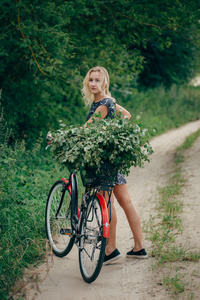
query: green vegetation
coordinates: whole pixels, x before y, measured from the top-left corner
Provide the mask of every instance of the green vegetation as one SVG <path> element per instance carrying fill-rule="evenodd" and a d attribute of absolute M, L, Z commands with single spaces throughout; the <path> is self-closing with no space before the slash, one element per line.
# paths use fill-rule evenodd
<path fill-rule="evenodd" d="M 2 292 L 1 299 L 6 299 L 8 293 L 15 281 L 21 277 L 25 267 L 36 262 L 44 256 L 45 246 L 44 215 L 47 196 L 51 185 L 58 179 L 64 176 L 67 177 L 66 170 L 55 164 L 49 151 L 44 152 L 43 140 L 41 136 L 36 143 L 32 145 L 32 150 L 27 150 L 25 146 L 24 142 L 18 142 L 12 147 L 8 146 L 9 135 L 3 118 L 1 115 L 0 130 L 0 139 L 1 143 L 0 152 L 0 163 L 1 167 L 0 180 L 0 206 L 1 210 L 0 229 L 0 238 L 1 242 L 0 249 L 0 288 Z M 174 101 L 169 101 L 171 105 L 169 105 L 167 95 L 172 99 L 172 90 L 167 92 L 158 87 L 153 95 L 153 89 L 140 95 L 138 92 L 139 101 L 133 101 L 133 105 L 139 105 L 139 111 L 145 111 L 148 100 L 150 109 L 142 114 L 142 121 L 147 128 L 157 128 L 157 134 L 188 121 L 192 120 L 192 112 L 197 119 L 199 112 L 199 107 L 196 100 L 200 90 L 187 87 L 186 91 L 192 91 L 192 96 L 188 102 L 187 109 L 180 114 L 174 115 L 167 113 L 168 110 L 172 111 L 181 106 L 183 99 L 177 91 L 177 96 Z M 170 185 L 161 191 L 160 207 L 163 212 L 163 225 L 162 229 L 155 230 L 154 224 L 152 228 L 153 235 L 152 239 L 157 246 L 152 253 L 157 257 L 160 264 L 167 260 L 167 253 L 169 250 L 173 252 L 171 259 L 176 260 L 179 255 L 181 260 L 199 259 L 199 255 L 192 257 L 192 253 L 187 253 L 173 249 L 164 246 L 166 241 L 170 241 L 174 239 L 173 230 L 181 231 L 181 219 L 179 213 L 181 210 L 182 203 L 175 199 L 173 201 L 173 195 L 180 191 L 183 180 L 178 166 L 175 173 L 170 180 Z M 161 106 L 168 116 L 164 118 L 159 117 L 162 111 Z M 129 102 L 130 107 L 133 112 L 132 103 Z M 166 201 L 166 195 L 168 200 L 168 205 L 165 205 Z M 183 93 L 185 99 L 187 93 Z M 195 105 L 196 111 L 192 110 Z M 164 95 L 165 101 L 162 100 Z"/>
<path fill-rule="evenodd" d="M 64 177 L 68 177 L 69 173 L 54 162 L 50 153 L 44 151 L 41 147 L 42 143 L 40 137 L 33 147 L 32 151 L 26 149 L 24 143 L 16 143 L 13 148 L 7 146 L 6 140 L 9 138 L 1 129 L 1 133 L 0 158 L 0 164 L 1 168 L 0 177 L 0 209 L 1 213 L 0 220 L 0 299 L 7 299 L 7 295 L 9 291 L 13 286 L 16 280 L 21 278 L 25 267 L 35 263 L 40 259 L 44 258 L 46 246 L 46 237 L 44 228 L 45 216 L 45 207 L 47 198 L 51 185 L 59 178 Z M 1 117 L 1 125 L 3 125 L 3 121 Z M 3 129 L 5 132 L 5 126 L 1 126 Z"/>
<path fill-rule="evenodd" d="M 180 153 L 179 150 L 183 150 L 184 151 L 186 149 L 190 148 L 196 140 L 200 135 L 200 130 L 198 130 L 192 134 L 188 137 L 186 139 L 183 145 L 177 149 L 178 154 L 176 153 L 177 156 L 181 154 Z"/>
<path fill-rule="evenodd" d="M 187 138 L 183 145 L 181 147 L 177 148 L 177 151 L 176 151 L 174 159 L 175 159 L 175 163 L 177 164 L 183 161 L 183 156 L 184 150 L 185 150 L 191 147 L 192 145 L 199 136 L 200 134 L 200 130 L 197 131 L 193 134 L 188 137 Z"/>
<path fill-rule="evenodd" d="M 181 163 L 184 159 L 183 156 L 184 150 L 190 147 L 200 135 L 200 130 L 199 130 L 189 136 L 181 147 L 177 148 L 174 158 L 175 166 L 174 171 L 170 174 L 167 186 L 159 189 L 158 208 L 157 206 L 158 211 L 157 216 L 151 217 L 149 221 L 145 226 L 145 229 L 148 234 L 149 239 L 152 241 L 152 255 L 156 260 L 156 265 L 153 266 L 154 271 L 158 267 L 164 268 L 167 265 L 170 270 L 170 275 L 163 276 L 161 285 L 162 284 L 172 291 L 174 295 L 184 292 L 186 283 L 184 280 L 184 276 L 180 274 L 180 269 L 176 268 L 175 276 L 171 262 L 178 262 L 191 261 L 196 262 L 200 260 L 200 252 L 195 253 L 190 251 L 183 246 L 177 246 L 175 242 L 176 240 L 176 236 L 183 231 L 182 224 L 181 214 L 183 206 L 183 203 L 180 197 L 181 195 L 181 189 L 185 182 L 181 172 Z"/>
<path fill-rule="evenodd" d="M 0 102 L 6 123 L 0 118 L 0 163 L 1 167 L 0 180 L 0 279 L 1 299 L 7 299 L 10 289 L 21 276 L 25 267 L 43 257 L 45 244 L 44 219 L 45 203 L 49 189 L 54 181 L 65 175 L 66 171 L 55 164 L 49 152 L 44 153 L 45 137 L 48 130 L 58 130 L 60 118 L 67 125 L 85 124 L 87 110 L 83 104 L 81 95 L 82 81 L 89 68 L 98 65 L 106 67 L 110 75 L 112 96 L 116 98 L 118 103 L 124 106 L 134 115 L 141 114 L 143 126 L 156 134 L 160 134 L 169 129 L 200 118 L 200 89 L 186 85 L 199 70 L 199 36 L 200 30 L 198 1 L 154 1 L 108 0 L 97 1 L 93 0 L 65 1 L 56 0 L 38 1 L 19 0 L 15 1 L 1 0 L 2 13 L 0 17 L 1 31 L 0 55 L 1 59 L 0 70 Z M 164 226 L 162 233 L 158 230 L 153 239 L 159 239 L 161 247 L 163 242 L 172 239 L 170 225 L 176 230 L 181 229 L 181 220 L 178 216 L 178 209 L 182 203 L 172 203 L 166 208 L 163 217 Z M 177 179 L 176 186 L 171 185 L 167 192 L 171 194 L 180 190 L 182 182 Z M 161 253 L 158 249 L 154 249 L 155 253 Z M 172 205 L 177 207 L 171 209 Z"/>
<path fill-rule="evenodd" d="M 185 286 L 183 280 L 182 282 L 182 278 L 179 273 L 178 275 L 178 270 L 174 277 L 169 277 L 167 276 L 163 278 L 163 284 L 169 288 L 169 289 L 173 290 L 174 294 L 176 295 L 180 293 L 184 292 Z"/>
<path fill-rule="evenodd" d="M 126 95 L 121 92 L 116 91 L 114 95 L 118 101 L 134 114 L 138 114 L 142 113 L 142 120 L 143 126 L 149 129 L 156 129 L 156 134 L 160 134 L 171 128 L 178 127 L 190 121 L 200 119 L 200 87 L 196 88 L 189 86 L 183 86 L 179 87 L 174 84 L 170 89 L 166 90 L 164 87 L 160 87 L 153 89 L 148 89 L 147 91 L 139 92 L 137 90 L 133 90 L 131 94 Z"/>
<path fill-rule="evenodd" d="M 0 281 L 1 299 L 6 299 L 6 295 L 17 279 L 21 278 L 24 268 L 31 264 L 36 263 L 36 261 L 44 256 L 45 250 L 45 240 L 44 221 L 45 205 L 48 193 L 51 185 L 60 175 L 59 168 L 52 162 L 52 158 L 48 155 L 42 155 L 40 147 L 41 139 L 34 146 L 32 151 L 27 151 L 23 143 L 15 145 L 13 149 L 9 148 L 5 145 L 1 145 L 0 152 L 1 153 L 0 160 L 1 167 L 0 184 L 0 195 L 1 199 L 0 206 L 1 213 L 0 228 L 1 243 L 0 248 Z"/>
<path fill-rule="evenodd" d="M 71 126 L 69 127 L 62 123 L 60 125 L 60 129 L 53 134 L 54 139 L 52 142 L 53 155 L 70 170 L 83 171 L 87 168 L 92 168 L 92 175 L 95 171 L 102 172 L 101 167 L 105 162 L 112 165 L 112 168 L 120 171 L 124 174 L 128 175 L 130 171 L 130 167 L 142 166 L 144 161 L 149 161 L 149 155 L 153 154 L 152 148 L 148 141 L 149 137 L 148 130 L 143 128 L 139 116 L 133 120 L 123 119 L 121 112 L 113 119 L 101 119 L 101 112 L 100 114 L 93 117 L 93 123 L 88 123 L 86 127 L 77 127 Z"/>

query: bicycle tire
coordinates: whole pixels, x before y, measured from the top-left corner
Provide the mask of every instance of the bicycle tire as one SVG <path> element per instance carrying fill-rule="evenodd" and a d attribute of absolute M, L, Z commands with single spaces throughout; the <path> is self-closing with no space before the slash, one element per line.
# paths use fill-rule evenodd
<path fill-rule="evenodd" d="M 79 265 L 81 274 L 85 282 L 90 283 L 94 281 L 98 276 L 102 267 L 103 262 L 105 254 L 106 239 L 103 235 L 103 225 L 102 210 L 101 205 L 97 196 L 93 195 L 89 198 L 86 210 L 84 213 L 81 224 L 81 235 L 79 247 Z"/>
<path fill-rule="evenodd" d="M 55 182 L 50 191 L 48 197 L 46 206 L 45 219 L 45 224 L 46 234 L 53 252 L 56 256 L 61 257 L 66 256 L 71 250 L 73 246 L 75 238 L 72 234 L 71 221 L 71 196 L 68 190 L 63 188 L 63 180 L 58 180 L 60 181 Z M 57 218 L 56 216 L 57 213 Z"/>

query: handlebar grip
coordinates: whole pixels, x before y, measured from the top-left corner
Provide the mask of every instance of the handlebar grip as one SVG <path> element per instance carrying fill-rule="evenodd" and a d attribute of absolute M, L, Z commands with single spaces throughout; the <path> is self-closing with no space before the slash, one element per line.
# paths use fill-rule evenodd
<path fill-rule="evenodd" d="M 46 150 L 52 145 L 50 144 L 46 146 L 45 149 Z"/>
<path fill-rule="evenodd" d="M 47 137 L 46 140 L 48 142 L 52 141 L 53 139 L 53 137 Z"/>

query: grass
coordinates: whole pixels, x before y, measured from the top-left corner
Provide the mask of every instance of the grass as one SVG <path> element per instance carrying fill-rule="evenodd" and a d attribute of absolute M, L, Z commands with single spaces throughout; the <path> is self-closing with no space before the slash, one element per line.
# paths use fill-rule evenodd
<path fill-rule="evenodd" d="M 174 295 L 178 295 L 180 293 L 184 292 L 185 288 L 185 285 L 183 280 L 184 276 L 182 276 L 178 273 L 178 269 L 174 277 L 171 277 L 167 276 L 163 277 L 163 283 L 168 289 L 172 290 Z"/>
<path fill-rule="evenodd" d="M 44 153 L 44 151 L 41 147 L 41 141 L 40 138 L 31 151 L 26 150 L 24 143 L 16 144 L 14 148 L 7 147 L 6 143 L 0 146 L 0 163 L 1 167 L 0 182 L 0 208 L 1 212 L 0 219 L 0 299 L 7 299 L 8 295 L 12 295 L 11 290 L 17 280 L 21 279 L 25 268 L 35 264 L 45 257 L 46 248 L 45 219 L 45 210 L 48 193 L 52 184 L 57 180 L 65 176 L 68 177 L 67 171 L 53 162 L 52 155 L 48 152 Z"/>
<path fill-rule="evenodd" d="M 178 164 L 184 161 L 183 155 L 184 151 L 191 147 L 192 145 L 200 135 L 200 130 L 198 130 L 192 134 L 188 137 L 186 139 L 183 145 L 177 148 L 174 159 L 176 164 Z"/>
<path fill-rule="evenodd" d="M 179 87 L 175 85 L 167 90 L 163 87 L 159 87 L 154 89 L 149 89 L 143 92 L 139 92 L 135 89 L 131 94 L 125 95 L 124 93 L 116 92 L 113 95 L 120 103 L 124 107 L 134 114 L 138 114 L 142 113 L 142 120 L 144 127 L 150 129 L 151 134 L 154 135 L 161 134 L 172 128 L 180 127 L 182 125 L 188 122 L 195 120 L 200 119 L 200 87 L 184 86 Z"/>
<path fill-rule="evenodd" d="M 184 161 L 184 151 L 192 146 L 193 144 L 200 135 L 200 129 L 187 138 L 183 145 L 176 150 L 174 158 L 174 171 L 169 175 L 168 184 L 164 187 L 159 189 L 159 193 L 157 209 L 157 216 L 155 217 L 150 216 L 150 220 L 145 226 L 145 231 L 148 232 L 149 238 L 152 242 L 152 255 L 156 260 L 156 265 L 153 265 L 153 270 L 157 270 L 161 267 L 160 273 L 162 273 L 165 268 L 172 263 L 182 262 L 198 262 L 200 259 L 200 251 L 193 253 L 184 247 L 176 245 L 176 239 L 177 235 L 183 232 L 181 215 L 184 204 L 181 198 L 181 190 L 185 182 L 185 180 L 182 175 L 181 163 Z M 174 275 L 174 269 L 171 268 L 169 275 L 163 276 L 162 283 L 167 289 L 171 291 L 174 296 L 184 292 L 186 283 L 178 267 Z M 190 299 L 193 299 L 193 293 L 190 291 Z"/>

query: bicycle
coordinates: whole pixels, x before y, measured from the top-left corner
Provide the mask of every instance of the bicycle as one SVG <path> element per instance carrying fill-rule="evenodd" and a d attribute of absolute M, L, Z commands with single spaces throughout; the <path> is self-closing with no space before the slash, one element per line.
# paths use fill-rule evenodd
<path fill-rule="evenodd" d="M 105 254 L 106 241 L 109 237 L 109 225 L 111 218 L 111 203 L 110 199 L 114 184 L 110 179 L 110 172 L 111 170 L 106 167 L 99 173 L 103 173 L 103 182 L 100 177 L 90 178 L 94 175 L 93 170 L 89 176 L 81 174 L 82 180 L 85 187 L 85 192 L 82 197 L 82 201 L 79 210 L 78 203 L 78 189 L 77 176 L 75 170 L 70 174 L 69 179 L 63 178 L 53 184 L 49 193 L 46 206 L 45 220 L 46 234 L 53 252 L 57 257 L 62 257 L 68 254 L 75 243 L 79 251 L 79 265 L 81 274 L 85 282 L 90 283 L 94 281 L 98 276 L 102 267 Z M 99 192 L 103 190 L 108 192 L 108 201 L 107 206 L 104 197 Z M 108 210 L 110 211 L 108 215 Z"/>

